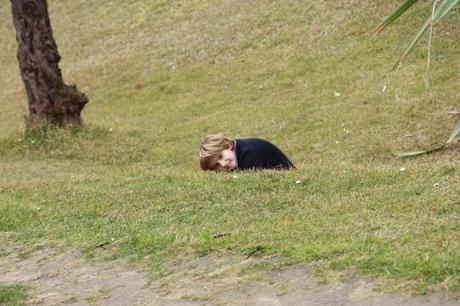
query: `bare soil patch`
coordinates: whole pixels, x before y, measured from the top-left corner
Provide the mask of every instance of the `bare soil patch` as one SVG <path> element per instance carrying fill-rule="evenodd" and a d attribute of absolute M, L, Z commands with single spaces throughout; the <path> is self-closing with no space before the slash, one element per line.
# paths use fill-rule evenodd
<path fill-rule="evenodd" d="M 21 246 L 17 245 L 8 248 L 0 258 L 0 284 L 21 283 L 31 287 L 29 305 L 221 305 L 415 305 L 460 305 L 460 300 L 439 293 L 427 296 L 412 296 L 408 294 L 378 292 L 374 290 L 375 284 L 372 279 L 355 278 L 351 274 L 341 283 L 319 284 L 309 267 L 302 265 L 284 267 L 276 271 L 257 271 L 253 265 L 260 263 L 260 259 L 216 254 L 178 263 L 171 267 L 171 273 L 159 280 L 150 282 L 147 272 L 134 269 L 120 261 L 108 262 L 94 262 L 83 259 L 80 252 L 74 249 L 62 252 L 52 248 L 45 248 L 25 256 L 21 255 Z M 246 267 L 253 267 L 248 270 L 256 272 L 240 273 Z"/>

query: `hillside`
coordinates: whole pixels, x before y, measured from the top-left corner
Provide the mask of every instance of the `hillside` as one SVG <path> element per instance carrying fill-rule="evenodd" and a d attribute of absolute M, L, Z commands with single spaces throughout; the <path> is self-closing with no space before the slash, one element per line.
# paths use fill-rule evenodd
<path fill-rule="evenodd" d="M 411 55 L 401 71 L 387 73 L 430 10 L 428 5 L 420 3 L 394 27 L 375 38 L 371 29 L 400 1 L 291 1 L 271 0 L 249 1 L 208 0 L 198 1 L 49 1 L 50 16 L 58 48 L 62 56 L 61 67 L 66 83 L 74 83 L 91 99 L 83 114 L 86 129 L 22 135 L 27 105 L 15 55 L 16 44 L 8 1 L 0 1 L 0 59 L 2 71 L 0 78 L 0 233 L 1 239 L 32 244 L 41 241 L 82 247 L 88 254 L 99 254 L 95 244 L 112 239 L 120 242 L 109 250 L 114 257 L 129 257 L 149 262 L 155 275 L 170 258 L 208 254 L 217 250 L 229 250 L 244 254 L 277 255 L 286 263 L 303 262 L 315 263 L 321 271 L 355 270 L 367 275 L 386 277 L 397 284 L 406 283 L 421 292 L 445 290 L 458 291 L 460 280 L 460 209 L 458 198 L 460 175 L 458 143 L 445 151 L 415 159 L 394 159 L 392 152 L 423 148 L 445 141 L 454 121 L 447 113 L 459 109 L 458 73 L 459 69 L 458 10 L 436 28 L 430 90 L 424 88 L 426 49 L 424 43 Z M 234 175 L 201 173 L 196 150 L 206 134 L 218 132 L 237 137 L 251 136 L 269 139 L 285 151 L 299 169 L 288 174 L 269 171 Z M 214 233 L 232 233 L 222 239 L 213 239 Z"/>

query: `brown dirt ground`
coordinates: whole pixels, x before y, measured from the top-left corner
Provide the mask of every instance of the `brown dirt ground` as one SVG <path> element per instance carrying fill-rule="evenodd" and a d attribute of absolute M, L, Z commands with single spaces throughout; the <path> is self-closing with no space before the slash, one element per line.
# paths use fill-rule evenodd
<path fill-rule="evenodd" d="M 218 254 L 176 263 L 168 275 L 154 281 L 150 281 L 147 273 L 120 261 L 108 262 L 86 261 L 78 250 L 59 251 L 54 248 L 45 247 L 25 256 L 21 254 L 22 246 L 16 245 L 4 248 L 0 255 L 0 284 L 21 283 L 31 288 L 27 305 L 221 305 L 352 305 L 460 305 L 460 300 L 440 293 L 432 295 L 416 296 L 400 293 L 385 293 L 375 291 L 375 282 L 370 279 L 354 277 L 351 273 L 339 282 L 320 284 L 306 265 L 297 265 L 280 268 L 275 271 L 265 272 L 241 273 L 242 268 L 254 266 L 258 259 Z"/>

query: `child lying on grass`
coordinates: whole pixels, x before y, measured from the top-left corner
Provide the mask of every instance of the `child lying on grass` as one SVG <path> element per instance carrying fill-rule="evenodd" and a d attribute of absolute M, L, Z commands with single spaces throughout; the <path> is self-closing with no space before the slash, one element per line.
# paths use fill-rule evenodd
<path fill-rule="evenodd" d="M 265 140 L 253 138 L 245 139 L 231 139 L 226 137 L 222 134 L 208 135 L 202 143 L 199 150 L 200 161 L 200 165 L 203 170 L 226 171 L 253 169 L 291 169 L 295 167 L 282 151 L 273 144 Z"/>

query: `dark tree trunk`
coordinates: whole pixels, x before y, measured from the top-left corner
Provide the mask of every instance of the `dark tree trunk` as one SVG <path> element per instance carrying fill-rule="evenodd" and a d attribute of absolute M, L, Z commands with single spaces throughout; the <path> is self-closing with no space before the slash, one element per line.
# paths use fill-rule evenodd
<path fill-rule="evenodd" d="M 86 95 L 78 91 L 75 85 L 69 86 L 64 83 L 58 64 L 61 58 L 58 52 L 52 33 L 46 0 L 11 0 L 13 19 L 16 30 L 16 37 L 18 45 L 17 57 L 19 62 L 20 72 L 27 93 L 30 116 L 39 120 L 48 122 L 55 125 L 64 126 L 80 124 L 81 120 L 80 114 L 84 106 L 88 101 Z"/>

